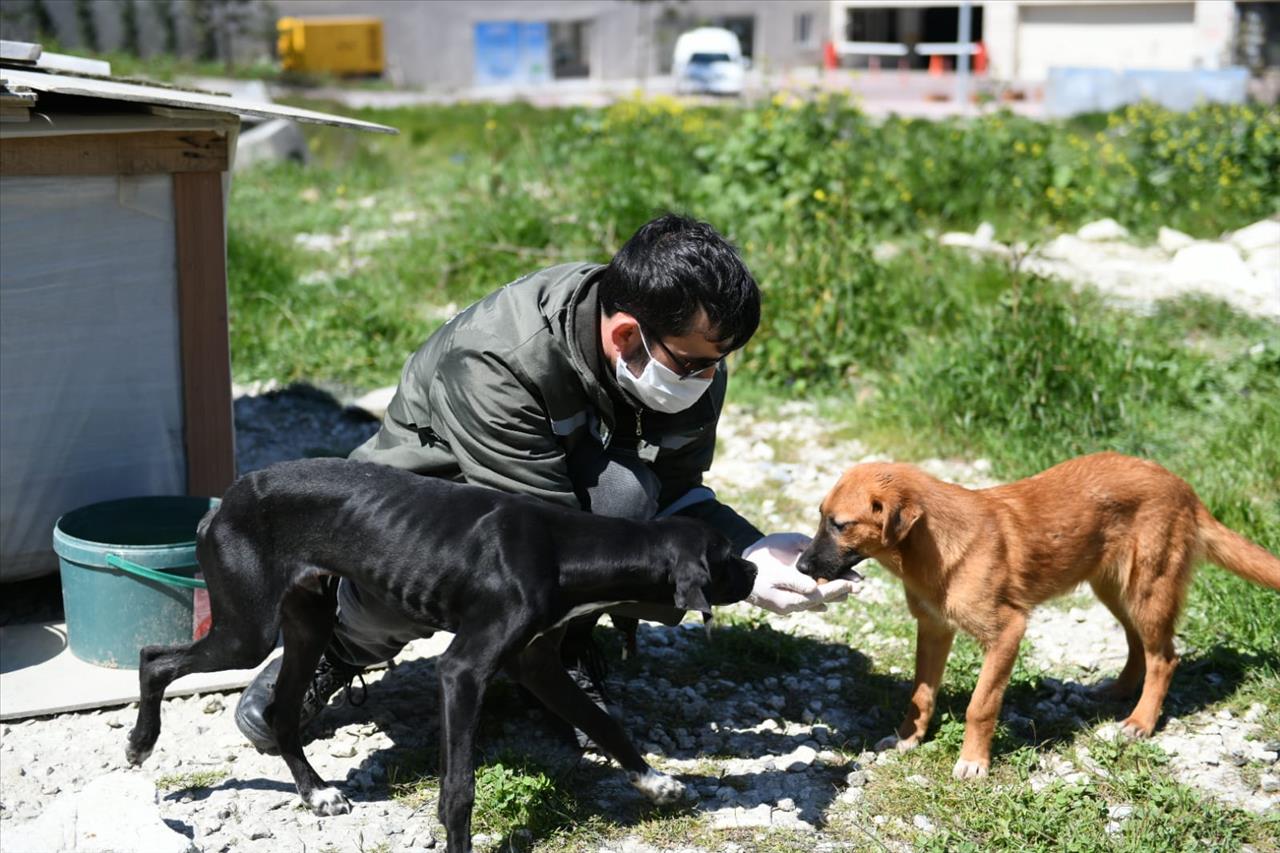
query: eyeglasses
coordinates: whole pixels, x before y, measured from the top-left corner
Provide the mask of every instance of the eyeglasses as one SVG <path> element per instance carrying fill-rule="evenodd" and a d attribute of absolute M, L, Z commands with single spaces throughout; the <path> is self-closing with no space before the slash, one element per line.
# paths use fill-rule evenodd
<path fill-rule="evenodd" d="M 660 336 L 652 335 L 653 339 L 677 368 L 675 372 L 681 381 L 699 374 L 719 365 L 729 354 L 728 352 L 717 358 L 698 358 L 688 359 L 678 356 L 665 344 Z M 643 326 L 637 318 L 637 324 L 641 333 L 641 338 L 647 352 L 652 359 L 653 355 L 649 352 Z"/>

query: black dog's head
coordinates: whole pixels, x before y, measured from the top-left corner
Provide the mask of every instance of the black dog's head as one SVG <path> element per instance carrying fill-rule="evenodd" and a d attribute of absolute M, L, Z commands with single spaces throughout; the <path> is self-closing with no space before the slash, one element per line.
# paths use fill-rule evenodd
<path fill-rule="evenodd" d="M 693 520 L 671 519 L 666 523 L 679 525 L 678 545 L 670 569 L 670 581 L 674 587 L 674 603 L 678 607 L 710 615 L 712 605 L 724 605 L 741 601 L 750 593 L 756 577 L 756 565 L 737 555 L 727 537 L 705 524 Z"/>

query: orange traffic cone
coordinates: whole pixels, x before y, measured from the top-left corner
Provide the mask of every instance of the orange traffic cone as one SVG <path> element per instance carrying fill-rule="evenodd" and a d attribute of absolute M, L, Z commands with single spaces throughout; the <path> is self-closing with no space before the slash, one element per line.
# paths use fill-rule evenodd
<path fill-rule="evenodd" d="M 980 41 L 977 44 L 974 55 L 974 70 L 976 74 L 985 74 L 988 66 L 988 55 L 984 43 Z"/>
<path fill-rule="evenodd" d="M 943 57 L 939 54 L 935 54 L 930 57 L 928 68 L 928 74 L 931 76 L 942 76 L 944 70 Z"/>
<path fill-rule="evenodd" d="M 825 70 L 836 70 L 839 66 L 839 58 L 834 44 L 831 40 L 827 40 L 824 44 L 823 49 L 823 65 Z"/>

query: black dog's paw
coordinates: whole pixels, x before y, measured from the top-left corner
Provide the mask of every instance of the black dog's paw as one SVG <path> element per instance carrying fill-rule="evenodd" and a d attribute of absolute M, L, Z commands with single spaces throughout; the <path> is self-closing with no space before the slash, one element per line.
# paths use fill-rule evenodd
<path fill-rule="evenodd" d="M 332 815 L 345 814 L 351 812 L 351 806 L 348 800 L 338 789 L 331 787 L 314 789 L 309 796 L 303 798 L 305 803 L 318 815 Z"/>
<path fill-rule="evenodd" d="M 678 802 L 685 797 L 686 788 L 683 783 L 663 773 L 650 769 L 645 774 L 633 773 L 629 774 L 629 781 L 655 805 L 667 805 Z"/>
<path fill-rule="evenodd" d="M 140 766 L 149 757 L 152 752 L 152 747 L 142 748 L 136 745 L 130 740 L 127 745 L 125 750 L 127 763 L 131 766 Z"/>

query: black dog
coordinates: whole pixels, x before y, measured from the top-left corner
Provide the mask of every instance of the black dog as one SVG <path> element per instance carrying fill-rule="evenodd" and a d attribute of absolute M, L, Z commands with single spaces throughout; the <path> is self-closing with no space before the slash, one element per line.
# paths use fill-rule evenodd
<path fill-rule="evenodd" d="M 441 725 L 439 818 L 447 832 L 449 853 L 469 851 L 474 790 L 473 746 L 482 698 L 488 682 L 502 667 L 549 708 L 589 736 L 629 772 L 632 783 L 655 803 L 675 802 L 684 790 L 679 782 L 650 768 L 614 719 L 596 706 L 564 671 L 558 649 L 566 621 L 620 602 L 662 603 L 702 611 L 746 597 L 754 580 L 755 566 L 733 554 L 727 538 L 698 521 L 675 518 L 646 523 L 596 516 L 536 499 L 426 477 L 379 465 L 330 458 L 281 463 L 238 479 L 198 528 L 197 557 L 208 584 L 212 617 L 211 633 L 193 644 L 141 649 L 139 715 L 125 752 L 132 765 L 146 760 L 158 738 L 163 691 L 174 679 L 188 673 L 254 667 L 268 656 L 282 630 L 285 647 L 270 717 L 276 739 L 304 803 L 320 814 L 346 813 L 351 805 L 337 789 L 327 786 L 303 756 L 298 720 L 305 687 L 329 640 L 335 621 L 335 584 L 322 581 L 327 576 L 346 576 L 429 631 L 446 630 L 456 635 L 440 659 Z"/>

